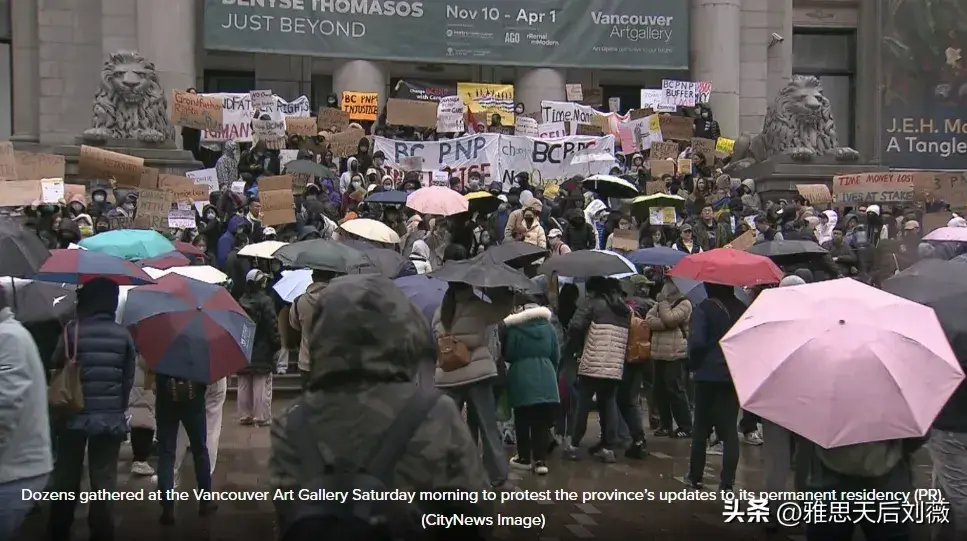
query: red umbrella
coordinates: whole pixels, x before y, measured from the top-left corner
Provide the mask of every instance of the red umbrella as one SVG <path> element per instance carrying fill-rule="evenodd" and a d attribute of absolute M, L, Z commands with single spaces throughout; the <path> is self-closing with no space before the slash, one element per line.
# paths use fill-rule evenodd
<path fill-rule="evenodd" d="M 181 241 L 174 241 L 173 243 L 177 252 L 189 258 L 200 257 L 206 256 L 206 254 L 198 248 L 190 243 Z"/>
<path fill-rule="evenodd" d="M 778 283 L 784 275 L 780 268 L 768 258 L 732 248 L 721 248 L 686 256 L 668 271 L 668 275 L 697 281 L 731 286 L 744 287 Z"/>
<path fill-rule="evenodd" d="M 177 251 L 173 251 L 151 258 L 140 260 L 136 263 L 142 267 L 148 267 L 163 270 L 175 267 L 188 266 L 192 263 L 186 256 Z"/>
<path fill-rule="evenodd" d="M 78 285 L 82 285 L 95 278 L 104 278 L 109 279 L 121 285 L 139 285 L 156 283 L 143 270 L 133 263 L 121 258 L 98 252 L 87 250 L 55 249 L 50 252 L 50 256 L 41 266 L 37 274 L 30 277 L 34 280 L 57 283 L 66 283 Z"/>

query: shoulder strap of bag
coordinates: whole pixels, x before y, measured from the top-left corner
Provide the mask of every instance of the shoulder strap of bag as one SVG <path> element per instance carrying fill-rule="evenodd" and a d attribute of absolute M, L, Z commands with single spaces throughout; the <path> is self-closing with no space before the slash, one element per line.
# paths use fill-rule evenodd
<path fill-rule="evenodd" d="M 407 402 L 384 434 L 367 463 L 366 471 L 382 481 L 385 485 L 389 486 L 396 463 L 405 451 L 406 447 L 431 410 L 441 398 L 442 393 L 432 388 L 420 387 Z"/>
<path fill-rule="evenodd" d="M 79 320 L 70 320 L 65 327 L 65 332 L 63 333 L 64 341 L 64 354 L 68 363 L 76 363 L 77 359 L 78 339 Z M 68 336 L 71 324 L 73 324 L 73 353 L 71 353 L 71 341 Z"/>

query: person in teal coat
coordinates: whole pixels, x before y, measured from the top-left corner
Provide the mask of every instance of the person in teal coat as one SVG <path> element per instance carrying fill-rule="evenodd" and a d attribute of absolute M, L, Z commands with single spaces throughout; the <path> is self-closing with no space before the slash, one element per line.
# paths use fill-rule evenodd
<path fill-rule="evenodd" d="M 557 370 L 560 360 L 559 340 L 551 322 L 552 310 L 537 304 L 531 297 L 520 300 L 514 313 L 505 318 L 499 328 L 502 351 L 507 367 L 507 389 L 509 406 L 513 409 L 518 454 L 510 460 L 510 467 L 520 470 L 532 470 L 539 475 L 547 475 L 546 457 L 549 449 L 550 431 L 556 416 L 560 401 L 557 379 Z"/>

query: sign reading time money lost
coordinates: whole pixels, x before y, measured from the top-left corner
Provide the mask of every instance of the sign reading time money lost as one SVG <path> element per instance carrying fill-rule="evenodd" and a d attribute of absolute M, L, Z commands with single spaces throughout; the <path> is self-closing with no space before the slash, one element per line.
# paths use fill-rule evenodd
<path fill-rule="evenodd" d="M 204 35 L 208 49 L 413 62 L 466 62 L 481 64 L 612 69 L 687 69 L 689 65 L 689 3 L 658 0 L 522 0 L 515 2 L 473 0 L 308 0 L 205 0 Z"/>
<path fill-rule="evenodd" d="M 838 202 L 846 204 L 875 203 L 905 203 L 914 201 L 914 186 L 923 184 L 932 181 L 933 173 L 925 172 L 885 172 L 881 173 L 863 173 L 833 176 L 833 193 Z"/>

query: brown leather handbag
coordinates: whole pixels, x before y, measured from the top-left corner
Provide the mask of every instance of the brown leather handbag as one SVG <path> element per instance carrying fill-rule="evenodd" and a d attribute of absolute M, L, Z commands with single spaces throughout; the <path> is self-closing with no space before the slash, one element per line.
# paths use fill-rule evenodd
<path fill-rule="evenodd" d="M 437 366 L 445 372 L 450 372 L 469 365 L 471 361 L 471 355 L 469 349 L 466 344 L 458 340 L 451 334 L 447 334 L 437 338 L 438 353 Z"/>

